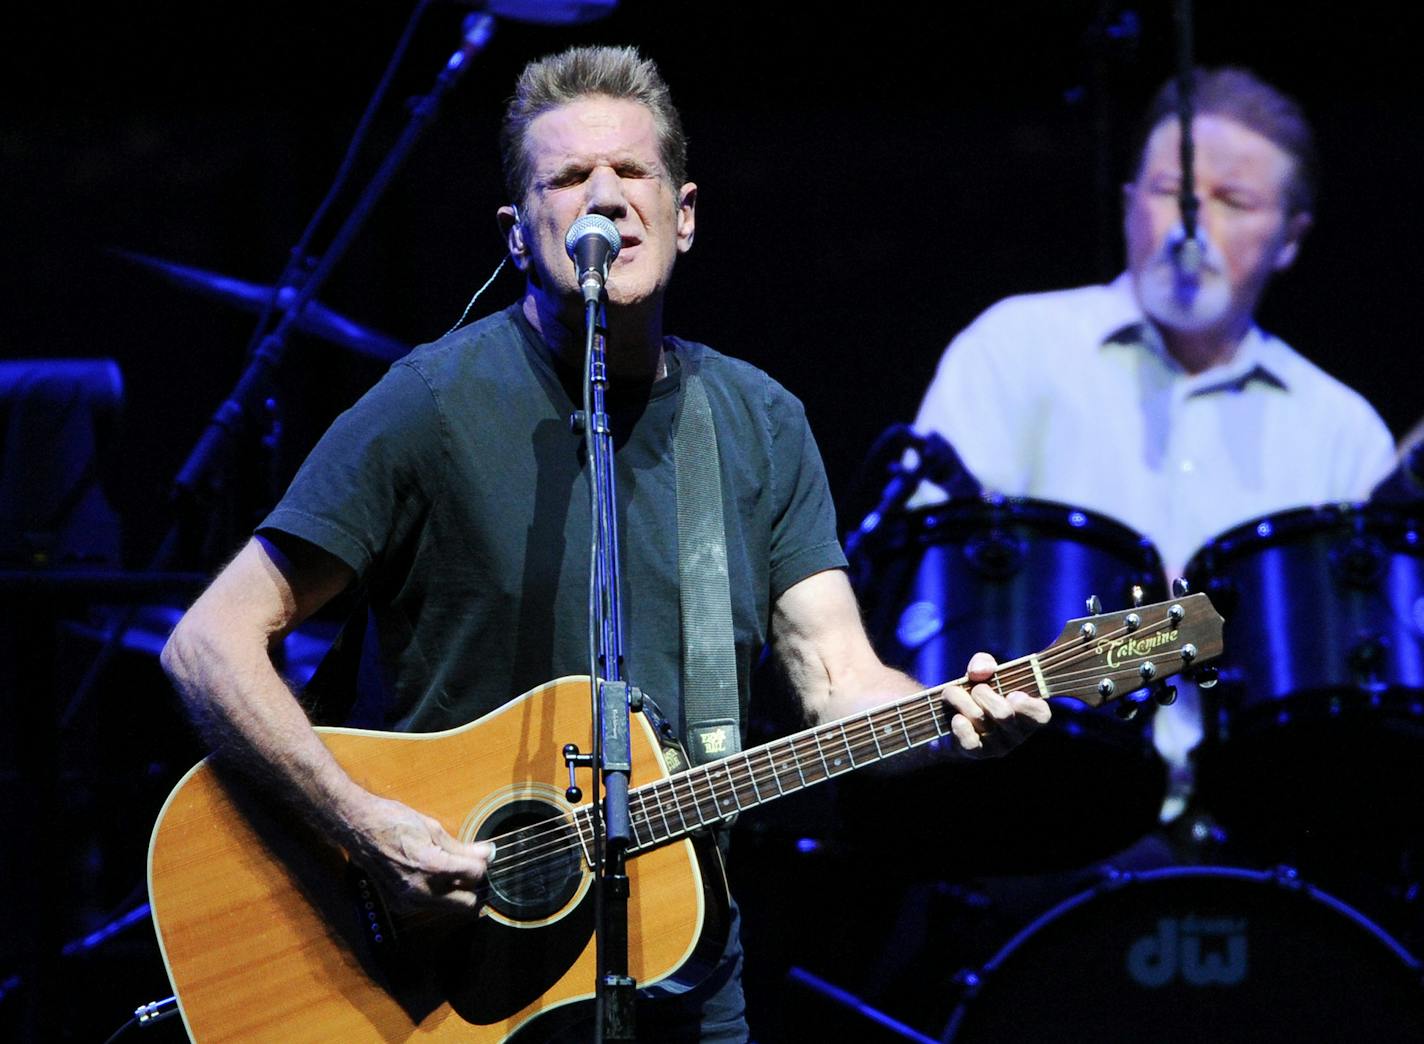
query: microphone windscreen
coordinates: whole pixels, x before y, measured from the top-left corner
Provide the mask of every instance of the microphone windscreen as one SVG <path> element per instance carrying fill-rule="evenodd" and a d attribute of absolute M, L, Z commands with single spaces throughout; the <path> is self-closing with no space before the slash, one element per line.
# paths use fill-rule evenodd
<path fill-rule="evenodd" d="M 566 235 L 565 242 L 566 251 L 570 258 L 574 258 L 577 244 L 587 236 L 592 235 L 604 240 L 608 245 L 608 262 L 613 260 L 621 248 L 621 237 L 612 221 L 603 215 L 589 214 L 580 217 L 572 223 Z"/>

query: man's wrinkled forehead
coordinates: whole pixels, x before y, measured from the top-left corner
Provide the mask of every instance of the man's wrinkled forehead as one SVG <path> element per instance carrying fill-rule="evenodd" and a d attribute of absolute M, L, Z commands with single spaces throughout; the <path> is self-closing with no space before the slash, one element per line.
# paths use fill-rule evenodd
<path fill-rule="evenodd" d="M 1204 160 L 1216 166 L 1218 172 L 1265 179 L 1277 182 L 1273 187 L 1286 194 L 1293 188 L 1292 182 L 1298 175 L 1298 162 L 1292 154 L 1270 138 L 1232 116 L 1207 111 L 1195 114 L 1194 139 L 1197 170 L 1201 171 Z M 1174 117 L 1167 117 L 1155 126 L 1144 144 L 1135 175 L 1138 179 L 1149 173 L 1149 165 L 1156 172 L 1181 173 L 1179 123 Z M 1226 137 L 1203 133 L 1202 120 L 1210 121 L 1218 129 L 1226 131 Z"/>
<path fill-rule="evenodd" d="M 596 159 L 669 179 L 663 160 L 655 117 L 649 107 L 635 100 L 595 94 L 582 96 L 562 105 L 545 110 L 531 121 L 524 139 L 525 158 L 535 183 L 544 181 L 565 167 Z"/>

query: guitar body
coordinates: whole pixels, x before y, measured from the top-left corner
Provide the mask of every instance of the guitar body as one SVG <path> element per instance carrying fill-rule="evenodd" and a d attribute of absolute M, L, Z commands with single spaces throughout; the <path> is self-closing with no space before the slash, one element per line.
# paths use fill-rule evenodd
<path fill-rule="evenodd" d="M 491 868 L 491 898 L 472 921 L 421 925 L 390 923 L 381 903 L 343 854 L 204 760 L 172 792 L 154 829 L 149 856 L 149 892 L 160 945 L 188 1032 L 197 1041 L 500 1041 L 524 1027 L 534 1031 L 580 1010 L 593 993 L 595 962 L 592 876 L 566 798 L 565 742 L 589 749 L 588 680 L 577 676 L 547 683 L 471 725 L 437 734 L 405 734 L 318 729 L 339 762 L 360 785 L 433 816 L 464 841 L 552 821 L 562 856 L 533 875 L 499 877 L 502 849 Z M 709 953 L 720 954 L 725 934 L 725 888 L 714 846 L 682 839 L 654 847 L 629 860 L 629 969 L 641 987 L 663 980 Z M 632 784 L 636 786 L 669 777 L 656 737 L 643 715 L 634 715 Z"/>

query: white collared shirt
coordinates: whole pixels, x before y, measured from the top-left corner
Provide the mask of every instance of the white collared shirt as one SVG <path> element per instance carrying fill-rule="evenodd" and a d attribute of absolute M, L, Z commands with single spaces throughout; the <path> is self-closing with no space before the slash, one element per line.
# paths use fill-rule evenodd
<path fill-rule="evenodd" d="M 1193 553 L 1223 531 L 1252 518 L 1310 504 L 1363 500 L 1395 464 L 1391 433 L 1365 399 L 1254 325 L 1230 362 L 1196 375 L 1185 373 L 1144 318 L 1125 273 L 1109 285 L 1009 298 L 991 307 L 950 343 L 918 413 L 916 428 L 943 433 L 987 490 L 1059 501 L 1115 517 L 1154 542 L 1170 575 L 1179 575 Z"/>

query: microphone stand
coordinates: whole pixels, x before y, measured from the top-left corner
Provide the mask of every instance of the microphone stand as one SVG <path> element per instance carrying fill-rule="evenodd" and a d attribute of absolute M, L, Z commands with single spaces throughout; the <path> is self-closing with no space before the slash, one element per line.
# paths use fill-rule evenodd
<path fill-rule="evenodd" d="M 634 1042 L 636 982 L 628 973 L 627 909 L 629 889 L 625 858 L 632 838 L 628 807 L 628 788 L 631 769 L 630 712 L 641 709 L 641 692 L 623 679 L 623 636 L 620 597 L 613 440 L 605 404 L 607 377 L 604 332 L 599 322 L 601 286 L 596 294 L 585 288 L 585 357 L 582 410 L 574 419 L 585 438 L 590 479 L 591 540 L 590 544 L 589 633 L 590 691 L 593 732 L 591 754 L 579 754 L 576 744 L 567 744 L 563 751 L 571 771 L 576 764 L 594 768 L 590 809 L 593 836 L 594 886 L 597 980 L 595 986 L 595 1041 Z"/>
<path fill-rule="evenodd" d="M 1177 112 L 1180 128 L 1179 142 L 1181 173 L 1179 189 L 1179 204 L 1183 228 L 1183 252 L 1192 251 L 1188 266 L 1193 272 L 1199 267 L 1201 250 L 1196 238 L 1199 204 L 1194 187 L 1193 89 L 1194 81 L 1192 0 L 1177 0 L 1175 7 L 1178 43 L 1177 96 Z"/>
<path fill-rule="evenodd" d="M 407 126 L 362 193 L 314 269 L 301 282 L 276 327 L 256 346 L 236 386 L 212 417 L 174 481 L 173 495 L 177 516 L 153 558 L 149 571 L 165 570 L 184 548 L 182 530 L 200 502 L 217 490 L 221 465 L 225 463 L 238 436 L 262 414 L 275 376 L 285 359 L 290 333 L 305 306 L 316 296 L 434 118 L 446 93 L 457 84 L 473 58 L 485 48 L 494 32 L 495 18 L 483 13 L 466 17 L 461 45 L 448 61 L 429 93 L 412 104 Z M 73 719 L 136 618 L 136 609 L 120 620 L 82 678 L 61 719 L 65 726 Z"/>
<path fill-rule="evenodd" d="M 881 434 L 869 453 L 869 459 L 877 460 L 891 454 L 902 455 L 907 448 L 915 451 L 915 460 L 909 465 L 902 459 L 894 463 L 877 504 L 855 529 L 847 534 L 844 543 L 845 554 L 853 566 L 852 574 L 857 577 L 870 567 L 863 559 L 868 553 L 866 541 L 876 535 L 887 517 L 902 509 L 925 480 L 940 486 L 951 500 L 977 498 L 983 493 L 982 487 L 947 440 L 936 432 L 920 435 L 907 424 L 894 424 Z"/>
<path fill-rule="evenodd" d="M 297 286 L 295 296 L 272 332 L 262 339 L 235 388 L 213 417 L 174 482 L 179 497 L 192 497 L 206 490 L 217 461 L 221 460 L 234 434 L 242 429 L 245 420 L 255 416 L 264 401 L 273 376 L 283 361 L 287 350 L 287 338 L 306 304 L 315 296 L 340 261 L 418 140 L 433 120 L 446 92 L 455 85 L 469 64 L 469 60 L 482 51 L 493 33 L 494 18 L 480 13 L 467 18 L 462 45 L 436 79 L 431 91 L 412 105 L 407 126 L 359 198 L 314 270 Z"/>

